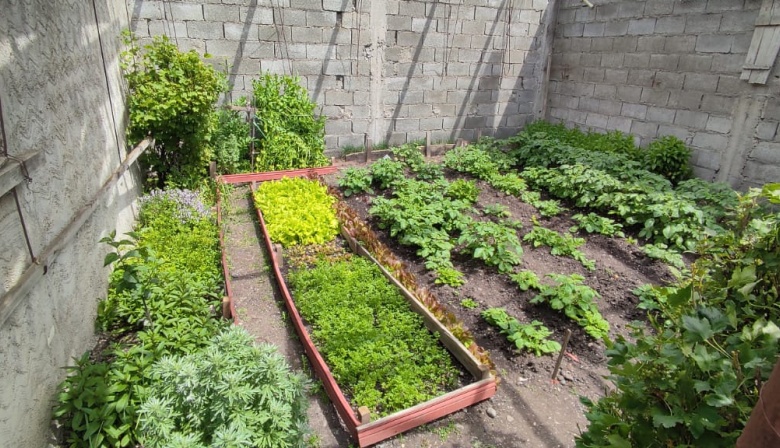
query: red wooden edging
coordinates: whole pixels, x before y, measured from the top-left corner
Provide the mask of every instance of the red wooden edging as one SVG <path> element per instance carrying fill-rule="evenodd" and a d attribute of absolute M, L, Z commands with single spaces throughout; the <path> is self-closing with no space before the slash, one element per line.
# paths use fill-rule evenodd
<path fill-rule="evenodd" d="M 230 184 L 266 181 L 280 179 L 284 177 L 295 177 L 317 175 L 324 175 L 336 172 L 339 168 L 335 166 L 327 166 L 329 167 L 311 168 L 255 173 L 225 175 L 219 176 L 218 179 L 226 183 Z"/>
<path fill-rule="evenodd" d="M 219 238 L 221 253 L 221 260 L 225 285 L 226 294 L 228 298 L 231 317 L 234 324 L 240 323 L 235 308 L 235 304 L 233 298 L 231 280 L 224 237 L 224 230 L 222 226 L 221 203 L 221 195 L 219 187 L 217 185 L 216 192 L 217 222 L 219 230 Z"/>
<path fill-rule="evenodd" d="M 283 296 L 288 313 L 315 373 L 321 381 L 327 394 L 351 435 L 358 441 L 359 446 L 365 447 L 387 439 L 408 430 L 433 421 L 459 410 L 490 398 L 495 394 L 497 387 L 496 379 L 492 376 L 412 407 L 395 413 L 367 424 L 361 424 L 318 350 L 313 344 L 281 273 L 278 260 L 261 211 L 256 209 L 257 215 L 279 288 Z M 336 167 L 329 167 L 322 169 L 291 170 L 284 172 L 257 173 L 250 175 L 235 175 L 230 179 L 222 179 L 230 183 L 240 183 L 267 180 L 273 180 L 293 176 L 306 176 L 312 174 L 325 174 L 337 171 Z"/>
<path fill-rule="evenodd" d="M 314 370 L 322 382 L 328 396 L 353 437 L 358 440 L 357 428 L 359 422 L 352 409 L 321 355 L 314 345 L 304 325 L 301 317 L 293 301 L 292 297 L 282 276 L 278 261 L 261 211 L 256 209 L 258 218 L 268 252 L 270 256 L 277 283 L 284 299 L 289 315 Z"/>

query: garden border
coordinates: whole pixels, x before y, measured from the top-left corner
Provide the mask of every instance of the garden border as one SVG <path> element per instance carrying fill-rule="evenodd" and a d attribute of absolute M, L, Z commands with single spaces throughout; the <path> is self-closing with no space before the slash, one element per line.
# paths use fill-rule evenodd
<path fill-rule="evenodd" d="M 481 364 L 443 325 L 366 250 L 342 228 L 342 234 L 356 253 L 367 258 L 377 265 L 385 276 L 396 286 L 412 308 L 422 316 L 428 329 L 439 333 L 440 341 L 450 352 L 475 378 L 475 382 L 428 401 L 370 422 L 370 417 L 362 413 L 357 416 L 332 375 L 323 358 L 312 342 L 281 273 L 279 258 L 267 231 L 262 212 L 257 208 L 258 219 L 280 291 L 284 299 L 287 310 L 313 369 L 350 433 L 361 447 L 372 445 L 406 431 L 425 424 L 492 397 L 496 392 L 497 380 L 488 367 Z M 320 168 L 222 176 L 218 180 L 231 184 L 252 182 L 253 191 L 257 182 L 280 179 L 285 177 L 315 176 L 334 173 L 339 168 L 333 166 Z M 228 272 L 225 257 L 223 256 L 224 269 Z"/>

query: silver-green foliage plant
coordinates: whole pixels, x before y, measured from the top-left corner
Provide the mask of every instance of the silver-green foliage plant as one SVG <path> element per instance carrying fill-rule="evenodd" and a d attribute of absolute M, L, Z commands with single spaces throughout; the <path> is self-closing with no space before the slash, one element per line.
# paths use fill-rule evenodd
<path fill-rule="evenodd" d="M 211 447 L 233 447 L 282 448 L 303 447 L 308 433 L 307 414 L 306 380 L 302 375 L 293 373 L 275 347 L 267 344 L 255 345 L 252 338 L 243 328 L 232 326 L 213 338 L 204 350 L 189 355 L 165 357 L 152 367 L 153 382 L 150 387 L 149 396 L 139 409 L 140 439 L 146 448 L 181 446 L 190 448 Z"/>

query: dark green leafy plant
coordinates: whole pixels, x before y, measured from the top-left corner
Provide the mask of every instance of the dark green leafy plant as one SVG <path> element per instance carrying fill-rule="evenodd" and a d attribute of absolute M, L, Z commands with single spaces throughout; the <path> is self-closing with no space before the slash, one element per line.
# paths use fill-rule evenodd
<path fill-rule="evenodd" d="M 458 374 L 447 351 L 438 344 L 437 337 L 426 330 L 421 316 L 413 312 L 398 291 L 389 283 L 376 266 L 362 258 L 354 257 L 349 260 L 332 263 L 320 262 L 314 268 L 295 271 L 289 276 L 298 309 L 312 327 L 312 337 L 341 387 L 351 398 L 354 406 L 367 406 L 373 414 L 381 416 L 412 406 L 439 395 L 455 385 Z"/>
<path fill-rule="evenodd" d="M 354 194 L 366 192 L 370 194 L 374 193 L 372 189 L 370 188 L 373 181 L 371 173 L 365 168 L 360 168 L 350 167 L 344 170 L 342 177 L 339 180 L 339 187 L 342 188 L 344 197 L 348 197 Z"/>
<path fill-rule="evenodd" d="M 385 189 L 398 186 L 405 178 L 404 171 L 402 163 L 388 158 L 383 158 L 371 164 L 370 171 L 374 183 L 381 189 Z"/>
<path fill-rule="evenodd" d="M 183 445 L 188 447 L 245 446 L 272 448 L 303 447 L 308 433 L 306 409 L 308 405 L 306 393 L 306 379 L 300 374 L 293 374 L 275 347 L 267 344 L 257 346 L 250 335 L 241 327 L 231 326 L 214 337 L 201 351 L 186 355 L 166 357 L 155 363 L 151 370 L 152 381 L 148 394 L 139 410 L 140 441 L 149 448 Z"/>
<path fill-rule="evenodd" d="M 591 212 L 587 215 L 581 214 L 575 214 L 571 218 L 578 223 L 569 230 L 574 233 L 582 229 L 589 233 L 597 233 L 602 235 L 623 237 L 625 236 L 621 229 L 622 229 L 622 225 L 609 218 L 603 217 Z"/>
<path fill-rule="evenodd" d="M 238 111 L 221 109 L 216 112 L 217 123 L 212 138 L 214 149 L 214 159 L 217 163 L 218 171 L 223 174 L 230 174 L 250 171 L 249 146 L 251 142 L 250 131 L 250 126 Z"/>
<path fill-rule="evenodd" d="M 473 221 L 464 228 L 457 243 L 465 246 L 463 250 L 476 259 L 483 260 L 488 266 L 496 266 L 501 273 L 510 272 L 512 267 L 520 263 L 523 252 L 515 230 L 509 227 L 491 222 Z"/>
<path fill-rule="evenodd" d="M 554 353 L 560 351 L 561 347 L 557 341 L 546 339 L 553 333 L 540 322 L 535 320 L 527 324 L 522 324 L 516 319 L 508 315 L 505 309 L 501 308 L 490 308 L 481 313 L 482 317 L 490 324 L 499 328 L 501 333 L 505 335 L 510 342 L 514 343 L 519 350 L 532 352 L 537 356 Z"/>
<path fill-rule="evenodd" d="M 669 250 L 667 246 L 661 243 L 656 244 L 649 244 L 642 246 L 642 250 L 648 257 L 661 260 L 665 263 L 678 269 L 682 269 L 686 266 L 682 257 L 678 252 Z"/>
<path fill-rule="evenodd" d="M 550 247 L 550 254 L 558 256 L 568 256 L 578 261 L 589 270 L 595 270 L 595 261 L 588 259 L 578 248 L 586 242 L 583 238 L 576 238 L 567 233 L 563 235 L 553 230 L 540 226 L 534 217 L 534 225 L 532 230 L 523 237 L 523 241 L 530 242 L 535 248 L 543 245 Z"/>
<path fill-rule="evenodd" d="M 316 104 L 310 100 L 307 90 L 301 86 L 298 78 L 289 76 L 264 73 L 260 78 L 253 81 L 254 104 L 256 108 L 258 143 L 259 151 L 256 162 L 256 171 L 266 171 L 325 166 L 330 162 L 324 155 L 324 117 L 316 117 L 314 113 Z"/>
<path fill-rule="evenodd" d="M 446 195 L 454 200 L 461 200 L 470 204 L 473 204 L 476 200 L 480 191 L 473 180 L 471 181 L 462 179 L 458 179 L 450 183 L 446 191 Z"/>
<path fill-rule="evenodd" d="M 317 181 L 300 178 L 283 178 L 279 180 L 266 182 L 260 185 L 254 195 L 256 205 L 261 211 L 266 222 L 269 235 L 272 240 L 286 247 L 301 244 L 323 244 L 333 239 L 338 233 L 338 223 L 333 206 L 335 199 L 328 194 L 326 187 Z M 305 207 L 300 206 L 305 203 Z"/>
<path fill-rule="evenodd" d="M 672 287 L 643 291 L 645 308 L 655 311 L 649 315 L 649 329 L 636 325 L 629 340 L 619 336 L 607 352 L 612 381 L 617 388 L 597 402 L 583 400 L 588 407 L 589 428 L 577 440 L 577 447 L 645 446 L 650 447 L 733 447 L 751 411 L 758 401 L 760 386 L 768 377 L 777 358 L 780 330 L 775 323 L 780 316 L 777 300 L 780 283 L 780 215 L 761 206 L 766 200 L 780 205 L 780 184 L 769 184 L 761 191 L 753 189 L 741 198 L 734 217 L 725 226 L 725 231 L 703 240 L 698 247 L 699 257 L 691 268 L 690 276 Z"/>
<path fill-rule="evenodd" d="M 155 138 L 155 146 L 144 153 L 141 160 L 147 168 L 157 175 L 157 187 L 161 188 L 169 184 L 193 188 L 205 176 L 208 162 L 212 156 L 211 136 L 217 124 L 213 107 L 219 96 L 226 88 L 225 78 L 210 65 L 203 62 L 200 56 L 193 50 L 183 53 L 166 37 L 155 37 L 152 43 L 140 48 L 131 34 L 125 34 L 125 44 L 129 47 L 121 54 L 121 65 L 130 90 L 128 101 L 130 120 L 128 134 L 130 141 L 137 142 L 149 135 Z"/>
<path fill-rule="evenodd" d="M 599 296 L 597 292 L 583 283 L 584 277 L 574 274 L 568 276 L 559 274 L 546 275 L 556 282 L 555 286 L 541 285 L 539 294 L 529 301 L 534 304 L 546 303 L 554 310 L 561 311 L 568 317 L 579 324 L 589 335 L 596 339 L 603 339 L 608 336 L 609 324 L 601 315 L 595 301 Z"/>
<path fill-rule="evenodd" d="M 644 152 L 644 164 L 646 169 L 650 171 L 661 175 L 665 177 L 675 184 L 688 178 L 692 175 L 692 170 L 690 165 L 691 151 L 679 138 L 672 136 L 665 136 L 652 142 Z"/>

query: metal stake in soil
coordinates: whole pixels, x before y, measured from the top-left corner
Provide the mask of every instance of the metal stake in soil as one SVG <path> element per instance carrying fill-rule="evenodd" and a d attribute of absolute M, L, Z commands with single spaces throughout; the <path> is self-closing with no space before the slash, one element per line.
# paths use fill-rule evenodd
<path fill-rule="evenodd" d="M 567 346 L 571 335 L 571 330 L 567 329 L 565 334 L 564 339 L 561 350 L 557 359 L 551 378 L 553 382 L 555 382 L 560 366 L 563 357 L 566 351 Z"/>

